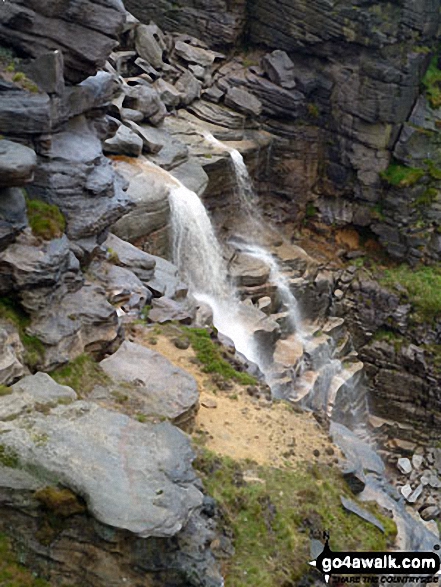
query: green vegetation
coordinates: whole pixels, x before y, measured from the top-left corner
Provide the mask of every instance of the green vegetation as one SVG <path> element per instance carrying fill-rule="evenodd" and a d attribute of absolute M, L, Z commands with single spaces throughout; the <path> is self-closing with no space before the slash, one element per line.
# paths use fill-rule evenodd
<path fill-rule="evenodd" d="M 1 386 L 0 384 L 0 397 L 8 395 L 12 393 L 12 389 L 11 388 L 7 386 L 2 384 Z"/>
<path fill-rule="evenodd" d="M 441 106 L 441 71 L 438 67 L 438 55 L 435 55 L 432 59 L 423 79 L 422 83 L 426 91 L 427 97 L 430 104 L 433 108 L 437 108 Z"/>
<path fill-rule="evenodd" d="M 311 117 L 316 119 L 319 118 L 320 114 L 320 111 L 317 105 L 313 103 L 309 103 L 307 106 L 307 108 L 308 112 Z"/>
<path fill-rule="evenodd" d="M 19 466 L 20 462 L 17 454 L 14 450 L 9 447 L 0 444 L 0 464 L 6 467 L 12 468 L 16 468 Z"/>
<path fill-rule="evenodd" d="M 220 347 L 211 339 L 208 331 L 204 329 L 184 327 L 184 331 L 190 340 L 191 345 L 195 351 L 197 358 L 203 366 L 202 370 L 206 373 L 216 373 L 228 380 L 232 379 L 243 385 L 253 385 L 257 383 L 256 379 L 249 374 L 235 370 L 231 364 L 222 357 Z"/>
<path fill-rule="evenodd" d="M 425 207 L 429 206 L 437 200 L 438 194 L 438 190 L 434 188 L 427 188 L 415 201 L 415 207 Z"/>
<path fill-rule="evenodd" d="M 13 552 L 9 539 L 4 534 L 0 534 L 0 583 L 1 587 L 49 587 L 49 583 L 42 579 L 36 578 L 33 574 L 18 563 L 18 558 Z"/>
<path fill-rule="evenodd" d="M 403 287 L 407 290 L 408 298 L 413 306 L 415 312 L 414 316 L 419 322 L 420 320 L 431 322 L 437 318 L 441 311 L 441 267 L 435 267 L 422 266 L 415 268 L 411 268 L 405 264 L 401 266 L 384 270 L 379 279 L 381 284 L 391 289 L 395 289 L 397 284 Z"/>
<path fill-rule="evenodd" d="M 340 501 L 340 495 L 348 495 L 347 487 L 338 471 L 326 466 L 306 465 L 295 470 L 282 470 L 269 467 L 253 467 L 254 482 L 246 482 L 243 477 L 243 465 L 228 458 L 221 458 L 204 449 L 200 449 L 200 455 L 195 462 L 195 467 L 200 471 L 209 494 L 217 500 L 225 528 L 232 530 L 235 553 L 226 570 L 226 587 L 279 587 L 283 585 L 296 585 L 308 572 L 310 534 L 321 538 L 323 530 L 331 530 L 331 547 L 336 550 L 360 550 L 373 551 L 386 550 L 388 541 L 396 535 L 396 527 L 392 520 L 380 514 L 377 507 L 363 504 L 363 508 L 370 509 L 382 523 L 386 531 L 385 536 L 375 527 L 344 511 Z M 254 465 L 246 463 L 244 468 L 249 469 Z"/>
<path fill-rule="evenodd" d="M 315 218 L 313 217 L 317 216 L 318 212 L 317 208 L 315 207 L 313 203 L 309 202 L 306 206 L 305 213 L 305 218 L 310 219 Z"/>
<path fill-rule="evenodd" d="M 152 308 L 152 306 L 150 305 L 145 305 L 141 312 L 141 318 L 145 321 L 147 321 L 149 313 Z"/>
<path fill-rule="evenodd" d="M 31 370 L 35 369 L 44 357 L 45 349 L 43 343 L 37 337 L 26 334 L 26 329 L 30 324 L 30 318 L 17 301 L 10 298 L 4 297 L 0 299 L 0 318 L 12 323 L 18 330 L 20 338 L 25 350 L 24 360 Z"/>
<path fill-rule="evenodd" d="M 381 328 L 374 334 L 373 339 L 375 341 L 380 341 L 378 342 L 384 341 L 394 346 L 396 353 L 400 350 L 404 343 L 404 338 L 400 335 L 393 331 L 386 328 Z"/>
<path fill-rule="evenodd" d="M 118 254 L 113 249 L 109 247 L 107 250 L 108 257 L 107 255 L 107 257 L 109 262 L 113 264 L 117 265 L 121 262 L 120 261 Z"/>
<path fill-rule="evenodd" d="M 392 162 L 386 170 L 380 173 L 380 177 L 389 184 L 400 188 L 409 187 L 417 183 L 425 173 L 423 169 L 413 168 L 394 162 Z"/>
<path fill-rule="evenodd" d="M 93 390 L 96 385 L 100 385 L 105 386 L 110 384 L 111 380 L 97 363 L 88 354 L 83 354 L 64 366 L 58 368 L 51 373 L 52 378 L 59 383 L 71 387 L 78 393 L 79 397 L 84 397 Z"/>
<path fill-rule="evenodd" d="M 27 198 L 27 213 L 30 226 L 34 235 L 45 240 L 49 240 L 61 237 L 64 232 L 66 225 L 65 219 L 59 208 L 55 205 L 48 204 L 42 201 Z"/>

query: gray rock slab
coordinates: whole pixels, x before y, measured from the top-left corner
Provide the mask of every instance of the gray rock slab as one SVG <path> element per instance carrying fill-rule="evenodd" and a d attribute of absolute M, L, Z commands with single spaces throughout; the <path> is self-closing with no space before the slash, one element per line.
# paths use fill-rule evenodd
<path fill-rule="evenodd" d="M 143 346 L 125 341 L 114 354 L 99 363 L 107 375 L 117 382 L 124 382 L 135 386 L 137 395 L 142 395 L 143 412 L 153 415 L 164 416 L 173 420 L 180 419 L 194 409 L 198 403 L 199 395 L 196 381 L 191 375 L 173 364 L 162 355 Z"/>
<path fill-rule="evenodd" d="M 49 94 L 55 94 L 62 95 L 64 88 L 64 60 L 61 50 L 57 50 L 42 54 L 23 68 L 24 72 L 31 79 L 35 82 L 40 89 Z"/>
<path fill-rule="evenodd" d="M 156 299 L 152 301 L 152 308 L 149 313 L 149 318 L 152 322 L 163 323 L 174 321 L 187 325 L 191 324 L 195 316 L 195 310 L 188 307 L 188 304 L 179 303 L 171 299 L 164 297 Z"/>
<path fill-rule="evenodd" d="M 0 139 L 0 187 L 8 187 L 21 186 L 32 181 L 37 162 L 36 154 L 34 150 L 26 146 L 4 139 Z"/>
<path fill-rule="evenodd" d="M 175 85 L 176 89 L 180 92 L 181 96 L 181 101 L 184 106 L 189 105 L 201 97 L 202 84 L 190 71 L 186 71 L 180 76 Z"/>
<path fill-rule="evenodd" d="M 114 136 L 104 141 L 103 146 L 103 151 L 108 154 L 113 154 L 137 157 L 141 154 L 143 147 L 143 142 L 141 138 L 129 128 L 122 123 Z"/>
<path fill-rule="evenodd" d="M 175 53 L 185 61 L 189 63 L 194 63 L 200 65 L 204 67 L 212 65 L 217 55 L 217 54 L 211 51 L 197 47 L 191 45 L 182 41 L 177 41 L 174 48 Z"/>
<path fill-rule="evenodd" d="M 331 422 L 330 432 L 333 440 L 345 455 L 347 459 L 357 465 L 361 465 L 362 470 L 383 474 L 385 469 L 384 464 L 381 459 L 373 449 L 367 444 L 361 440 L 351 431 L 344 425 L 333 422 Z"/>
<path fill-rule="evenodd" d="M 157 258 L 142 251 L 131 244 L 123 240 L 114 234 L 110 233 L 103 245 L 107 250 L 110 255 L 115 255 L 115 263 L 121 266 L 129 269 L 135 273 L 143 283 L 152 279 Z"/>
<path fill-rule="evenodd" d="M 255 286 L 262 285 L 268 281 L 270 273 L 270 267 L 265 263 L 254 256 L 244 253 L 237 253 L 229 265 L 228 270 L 229 274 L 239 286 Z"/>
<path fill-rule="evenodd" d="M 28 223 L 25 198 L 22 189 L 15 187 L 9 188 L 0 188 L 0 219 L 9 224 L 16 230 L 20 230 L 26 227 Z"/>
<path fill-rule="evenodd" d="M 141 310 L 146 303 L 150 303 L 152 295 L 150 291 L 145 287 L 137 276 L 133 272 L 126 268 L 117 266 L 111 263 L 99 261 L 92 263 L 89 267 L 88 272 L 105 288 L 107 298 L 112 305 L 118 305 L 122 306 L 124 310 L 129 311 L 133 309 Z"/>
<path fill-rule="evenodd" d="M 135 241 L 167 226 L 169 219 L 170 211 L 168 197 L 172 181 L 162 169 L 142 157 L 131 161 L 115 161 L 114 165 L 117 170 L 129 183 L 127 193 L 134 205 L 133 209 L 121 218 L 113 225 L 112 230 L 116 235 L 125 240 Z"/>
<path fill-rule="evenodd" d="M 2 445 L 16 454 L 24 470 L 38 470 L 40 478 L 51 484 L 59 483 L 84 498 L 92 515 L 103 523 L 113 527 L 125 529 L 142 537 L 167 537 L 175 535 L 187 522 L 193 511 L 201 506 L 204 497 L 195 486 L 195 475 L 190 465 L 194 456 L 187 436 L 168 422 L 158 424 L 140 423 L 124 415 L 110 411 L 86 402 L 76 402 L 71 405 L 57 407 L 47 416 L 37 413 L 23 421 L 22 427 L 21 420 L 2 424 Z"/>
<path fill-rule="evenodd" d="M 48 374 L 40 372 L 39 373 L 25 377 L 11 387 L 11 393 L 0 397 L 0 421 L 10 421 L 24 414 L 28 413 L 37 406 L 55 407 L 59 402 L 70 403 L 77 399 L 77 395 L 71 388 L 57 384 Z"/>
<path fill-rule="evenodd" d="M 295 77 L 294 64 L 285 51 L 277 50 L 265 55 L 262 59 L 262 65 L 263 69 L 272 82 L 287 89 L 291 89 L 296 86 Z"/>
<path fill-rule="evenodd" d="M 164 64 L 162 56 L 163 56 L 163 49 L 155 36 L 155 26 L 140 24 L 135 30 L 135 44 L 136 50 L 139 56 L 151 64 L 154 68 L 161 69 Z"/>
<path fill-rule="evenodd" d="M 156 297 L 166 296 L 170 298 L 180 299 L 186 296 L 189 288 L 180 279 L 177 268 L 175 265 L 168 261 L 159 257 L 152 256 L 156 263 L 154 277 L 147 282 L 146 284 Z"/>
<path fill-rule="evenodd" d="M 189 111 L 197 117 L 207 122 L 232 129 L 244 129 L 245 119 L 244 115 L 233 111 L 220 104 L 215 104 L 200 100 L 202 101 L 193 102 L 189 108 Z"/>
<path fill-rule="evenodd" d="M 229 88 L 225 96 L 225 105 L 230 107 L 251 117 L 258 117 L 262 111 L 262 105 L 261 101 L 248 91 L 238 88 Z"/>
<path fill-rule="evenodd" d="M 380 521 L 372 514 L 361 507 L 354 501 L 341 496 L 341 502 L 345 510 L 356 515 L 362 519 L 373 525 L 379 529 L 383 533 L 385 532 L 384 528 Z"/>
<path fill-rule="evenodd" d="M 164 146 L 165 142 L 160 133 L 156 132 L 156 128 L 146 125 L 139 124 L 133 119 L 125 122 L 129 128 L 141 138 L 143 142 L 143 151 L 153 154 L 158 153 Z M 134 110 L 129 110 L 132 112 L 139 112 Z M 128 109 L 122 109 L 122 111 L 127 111 Z M 144 118 L 141 114 L 141 120 Z"/>
<path fill-rule="evenodd" d="M 204 193 L 208 185 L 209 178 L 203 167 L 195 157 L 190 157 L 188 160 L 174 168 L 171 172 L 171 175 L 177 179 L 186 187 L 200 196 Z"/>

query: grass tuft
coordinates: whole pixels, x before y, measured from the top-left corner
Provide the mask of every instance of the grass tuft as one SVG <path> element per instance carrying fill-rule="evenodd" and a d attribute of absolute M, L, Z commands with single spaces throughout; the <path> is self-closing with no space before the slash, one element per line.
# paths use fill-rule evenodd
<path fill-rule="evenodd" d="M 385 181 L 391 185 L 400 188 L 409 187 L 417 183 L 425 174 L 423 169 L 414 168 L 399 164 L 400 163 L 392 162 L 386 170 L 380 173 L 380 177 Z"/>
<path fill-rule="evenodd" d="M 436 320 L 441 311 L 441 267 L 423 266 L 415 268 L 411 268 L 405 264 L 398 267 L 384 270 L 379 280 L 381 284 L 393 290 L 398 284 L 407 290 L 409 300 L 413 307 L 417 319 L 430 322 Z"/>
<path fill-rule="evenodd" d="M 34 235 L 45 240 L 50 240 L 61 237 L 65 231 L 66 223 L 65 219 L 59 208 L 55 205 L 48 204 L 42 201 L 27 198 L 27 212 L 29 224 Z"/>
<path fill-rule="evenodd" d="M 183 331 L 187 334 L 191 344 L 196 353 L 196 357 L 203 366 L 202 370 L 206 373 L 216 373 L 228 380 L 232 379 L 243 385 L 255 385 L 257 380 L 247 373 L 237 371 L 234 367 L 223 358 L 221 354 L 220 347 L 211 339 L 208 331 L 201 328 L 196 328 L 184 327 Z"/>
<path fill-rule="evenodd" d="M 51 373 L 52 378 L 60 384 L 69 386 L 75 390 L 80 397 L 85 397 L 91 392 L 96 385 L 100 385 L 105 386 L 110 384 L 111 380 L 97 363 L 88 354 L 83 354 L 63 366 L 58 368 Z"/>
<path fill-rule="evenodd" d="M 439 108 L 441 105 L 441 71 L 438 67 L 438 55 L 435 55 L 432 59 L 422 81 L 422 83 L 425 89 L 428 100 L 430 104 L 433 108 Z"/>

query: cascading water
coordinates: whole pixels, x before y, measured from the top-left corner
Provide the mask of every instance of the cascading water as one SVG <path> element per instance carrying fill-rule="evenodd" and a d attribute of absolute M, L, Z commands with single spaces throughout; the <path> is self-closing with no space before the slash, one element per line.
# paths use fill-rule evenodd
<path fill-rule="evenodd" d="M 229 241 L 239 250 L 252 256 L 266 264 L 270 269 L 269 281 L 276 286 L 280 299 L 288 312 L 288 328 L 291 332 L 295 332 L 297 337 L 300 342 L 304 342 L 306 335 L 304 331 L 298 303 L 289 286 L 288 280 L 282 272 L 275 258 L 267 251 L 263 248 L 259 246 L 246 243 L 241 243 L 233 239 Z"/>
<path fill-rule="evenodd" d="M 173 253 L 174 261 L 189 285 L 191 292 L 196 299 L 209 305 L 213 312 L 213 322 L 217 329 L 232 340 L 237 350 L 250 360 L 259 365 L 259 356 L 253 338 L 242 317 L 242 308 L 234 287 L 228 280 L 226 267 L 221 248 L 206 210 L 197 194 L 187 188 L 175 179 L 169 195 L 173 240 Z"/>

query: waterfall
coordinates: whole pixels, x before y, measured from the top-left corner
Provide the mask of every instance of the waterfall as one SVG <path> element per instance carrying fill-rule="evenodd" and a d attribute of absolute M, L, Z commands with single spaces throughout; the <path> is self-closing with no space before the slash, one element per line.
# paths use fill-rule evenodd
<path fill-rule="evenodd" d="M 229 241 L 241 251 L 254 257 L 266 264 L 270 269 L 269 281 L 275 285 L 281 300 L 289 315 L 288 320 L 288 327 L 290 331 L 295 332 L 298 340 L 303 343 L 306 339 L 306 334 L 303 327 L 299 306 L 297 301 L 289 286 L 289 283 L 286 277 L 282 272 L 275 258 L 266 250 L 259 246 L 246 243 L 240 243 L 233 239 Z"/>
<path fill-rule="evenodd" d="M 232 340 L 237 351 L 259 366 L 259 355 L 251 332 L 242 316 L 242 307 L 233 285 L 228 281 L 226 265 L 221 248 L 206 210 L 198 195 L 174 179 L 169 196 L 173 241 L 173 259 L 190 288 L 191 293 L 198 301 L 208 304 L 213 312 L 213 323 L 218 330 Z"/>

